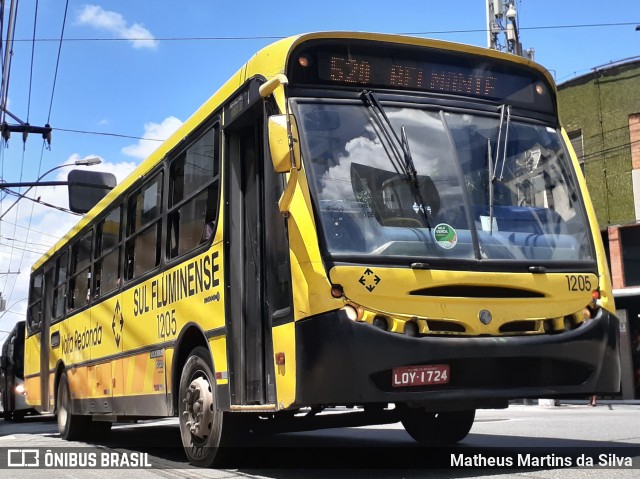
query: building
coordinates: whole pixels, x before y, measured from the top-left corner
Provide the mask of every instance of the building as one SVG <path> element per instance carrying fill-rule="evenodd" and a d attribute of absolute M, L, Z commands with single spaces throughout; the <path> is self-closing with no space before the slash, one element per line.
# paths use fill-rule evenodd
<path fill-rule="evenodd" d="M 591 73 L 577 77 L 558 86 L 560 117 L 579 158 L 595 208 L 602 233 L 613 281 L 614 295 L 620 317 L 625 320 L 621 326 L 621 350 L 623 365 L 623 397 L 640 397 L 640 56 L 591 69 Z"/>

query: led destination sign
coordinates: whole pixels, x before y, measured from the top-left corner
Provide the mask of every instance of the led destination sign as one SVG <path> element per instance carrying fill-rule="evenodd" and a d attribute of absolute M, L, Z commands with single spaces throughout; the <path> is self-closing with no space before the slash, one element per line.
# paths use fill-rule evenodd
<path fill-rule="evenodd" d="M 386 85 L 394 87 L 465 94 L 494 98 L 501 95 L 497 93 L 506 79 L 490 72 L 454 66 L 446 66 L 438 64 L 422 64 L 408 60 L 400 61 L 386 58 L 372 57 L 344 56 L 328 54 L 320 54 L 320 79 L 335 82 L 365 85 Z M 521 88 L 526 89 L 531 83 L 531 79 L 523 79 L 509 75 L 512 84 L 514 79 L 520 80 Z"/>
<path fill-rule="evenodd" d="M 298 55 L 294 55 L 292 78 L 295 83 L 329 85 L 351 87 L 388 88 L 396 90 L 412 90 L 489 99 L 511 104 L 524 106 L 540 111 L 553 112 L 553 102 L 545 79 L 540 73 L 528 67 L 493 58 L 451 51 L 412 47 L 383 45 L 348 45 L 322 44 L 303 49 Z"/>

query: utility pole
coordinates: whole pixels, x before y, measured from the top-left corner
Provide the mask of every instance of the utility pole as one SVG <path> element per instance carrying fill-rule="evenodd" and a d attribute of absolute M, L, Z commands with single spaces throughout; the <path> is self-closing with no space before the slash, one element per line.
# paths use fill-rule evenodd
<path fill-rule="evenodd" d="M 502 0 L 486 0 L 487 38 L 487 47 L 495 50 L 504 51 L 533 60 L 534 58 L 534 49 L 524 50 L 520 41 L 516 8 L 513 0 L 504 1 Z M 501 36 L 504 35 L 505 42 L 501 44 Z"/>

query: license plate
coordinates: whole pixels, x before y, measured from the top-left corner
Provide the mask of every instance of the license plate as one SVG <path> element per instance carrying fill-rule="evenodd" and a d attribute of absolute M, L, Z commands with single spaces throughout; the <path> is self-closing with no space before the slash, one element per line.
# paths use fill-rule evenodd
<path fill-rule="evenodd" d="M 394 368 L 392 372 L 392 387 L 405 387 L 431 385 L 448 384 L 450 379 L 450 370 L 449 365 L 441 364 L 436 365 L 413 366 Z"/>

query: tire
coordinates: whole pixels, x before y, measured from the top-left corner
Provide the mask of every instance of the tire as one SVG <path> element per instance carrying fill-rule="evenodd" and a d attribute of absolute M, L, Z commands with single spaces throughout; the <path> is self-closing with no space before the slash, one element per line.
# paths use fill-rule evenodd
<path fill-rule="evenodd" d="M 183 446 L 187 457 L 191 464 L 201 467 L 210 467 L 218 455 L 222 436 L 223 412 L 217 408 L 216 397 L 216 385 L 209 351 L 203 347 L 197 347 L 190 354 L 183 368 L 180 378 L 178 396 L 178 410 L 180 429 Z"/>
<path fill-rule="evenodd" d="M 471 429 L 475 416 L 475 410 L 438 412 L 428 411 L 423 408 L 416 408 L 404 406 L 400 410 L 400 414 L 401 422 L 407 433 L 415 440 L 423 445 L 436 446 L 452 445 L 460 441 L 466 437 Z"/>
<path fill-rule="evenodd" d="M 76 415 L 72 413 L 71 398 L 67 375 L 65 371 L 60 378 L 57 390 L 56 413 L 56 418 L 59 432 L 62 438 L 66 440 L 77 440 L 85 438 L 89 435 L 91 420 L 89 416 Z"/>

